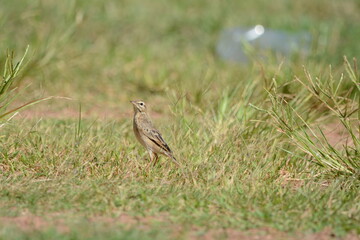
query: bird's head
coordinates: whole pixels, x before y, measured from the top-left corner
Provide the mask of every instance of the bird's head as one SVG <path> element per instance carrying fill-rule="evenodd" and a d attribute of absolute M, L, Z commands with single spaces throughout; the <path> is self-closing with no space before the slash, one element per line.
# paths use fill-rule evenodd
<path fill-rule="evenodd" d="M 134 110 L 134 112 L 146 112 L 146 107 L 145 103 L 141 100 L 135 100 L 133 101 L 129 101 L 133 104 Z"/>

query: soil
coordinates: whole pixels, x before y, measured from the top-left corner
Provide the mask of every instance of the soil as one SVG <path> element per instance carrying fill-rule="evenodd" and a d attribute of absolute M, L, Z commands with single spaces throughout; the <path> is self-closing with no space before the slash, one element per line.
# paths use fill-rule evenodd
<path fill-rule="evenodd" d="M 326 125 L 325 124 L 323 131 L 328 141 L 332 146 L 341 147 L 344 145 L 348 145 L 353 146 L 353 142 L 350 135 L 344 126 L 340 123 L 331 123 Z"/>
<path fill-rule="evenodd" d="M 151 229 L 152 224 L 156 223 L 156 227 L 163 223 L 164 229 L 166 232 L 170 232 L 172 238 L 211 240 L 214 239 L 223 239 L 262 240 L 276 240 L 280 239 L 297 240 L 326 240 L 330 239 L 359 240 L 360 236 L 354 233 L 349 234 L 343 237 L 338 237 L 333 234 L 330 228 L 326 228 L 320 232 L 314 233 L 304 233 L 300 232 L 292 233 L 287 233 L 274 229 L 269 228 L 255 229 L 244 231 L 232 228 L 214 229 L 206 229 L 196 226 L 184 229 L 184 227 L 171 223 L 166 214 L 158 216 L 148 217 L 137 217 L 125 214 L 121 214 L 120 216 L 116 217 L 93 216 L 88 218 L 89 223 L 94 223 L 104 224 L 109 227 L 113 226 L 122 225 L 131 228 L 137 228 L 145 231 Z M 71 230 L 59 214 L 55 214 L 43 217 L 27 214 L 22 216 L 10 217 L 0 217 L 0 225 L 4 226 L 9 225 L 15 226 L 25 232 L 38 231 L 44 230 L 51 227 L 62 233 L 67 233 Z"/>

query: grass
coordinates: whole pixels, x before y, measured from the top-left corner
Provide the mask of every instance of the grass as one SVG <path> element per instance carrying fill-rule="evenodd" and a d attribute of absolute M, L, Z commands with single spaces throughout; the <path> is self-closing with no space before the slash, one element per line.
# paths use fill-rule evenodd
<path fill-rule="evenodd" d="M 357 63 L 351 60 L 359 55 L 359 5 L 357 1 L 304 1 L 300 4 L 291 1 L 279 0 L 268 3 L 260 0 L 247 3 L 232 0 L 226 4 L 216 1 L 159 1 L 136 1 L 110 1 L 22 1 L 22 5 L 6 1 L 0 10 L 0 26 L 8 28 L 0 40 L 0 45 L 14 50 L 19 59 L 29 43 L 29 61 L 21 71 L 22 80 L 14 91 L 18 98 L 9 105 L 9 110 L 32 100 L 52 96 L 66 97 L 73 100 L 56 99 L 33 106 L 2 126 L 0 136 L 0 238 L 5 239 L 148 239 L 185 239 L 191 236 L 200 237 L 220 229 L 245 233 L 253 230 L 264 231 L 276 240 L 283 232 L 288 238 L 301 239 L 304 235 L 329 232 L 341 237 L 360 234 L 359 155 L 359 75 Z M 246 66 L 223 62 L 213 53 L 217 38 L 222 28 L 241 25 L 253 25 L 266 22 L 266 27 L 291 31 L 309 31 L 315 36 L 311 54 L 306 58 L 296 57 L 285 60 L 272 55 L 266 62 L 254 62 Z M 183 166 L 179 169 L 162 157 L 160 165 L 146 172 L 147 154 L 133 136 L 131 123 L 132 111 L 129 100 L 143 98 L 150 107 L 152 117 Z M 0 66 L 5 66 L 6 54 L 4 50 L 0 55 Z"/>
<path fill-rule="evenodd" d="M 14 53 L 8 51 L 6 58 L 4 67 L 2 80 L 0 83 L 0 120 L 3 120 L 8 117 L 7 121 L 9 121 L 21 110 L 32 105 L 34 105 L 43 101 L 51 99 L 52 97 L 43 98 L 34 100 L 19 106 L 17 106 L 9 110 L 8 107 L 14 100 L 19 93 L 17 93 L 17 89 L 16 85 L 19 85 L 19 81 L 21 80 L 20 73 L 23 67 L 22 65 L 28 51 L 28 46 L 25 52 L 20 61 L 14 64 Z M 0 128 L 5 125 L 1 124 Z M 14 114 L 9 117 L 8 116 Z"/>

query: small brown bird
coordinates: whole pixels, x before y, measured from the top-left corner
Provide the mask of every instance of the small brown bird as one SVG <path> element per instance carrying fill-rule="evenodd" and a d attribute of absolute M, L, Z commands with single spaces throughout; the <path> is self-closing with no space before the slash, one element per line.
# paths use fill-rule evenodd
<path fill-rule="evenodd" d="M 135 101 L 130 101 L 133 105 L 134 113 L 133 124 L 133 128 L 135 135 L 137 139 L 147 150 L 149 154 L 150 158 L 150 162 L 149 164 L 153 163 L 154 167 L 158 161 L 158 154 L 164 155 L 168 157 L 172 160 L 178 165 L 179 165 L 167 143 L 165 142 L 160 133 L 154 126 L 151 121 L 147 113 L 147 109 L 145 103 L 140 100 L 133 100 Z"/>

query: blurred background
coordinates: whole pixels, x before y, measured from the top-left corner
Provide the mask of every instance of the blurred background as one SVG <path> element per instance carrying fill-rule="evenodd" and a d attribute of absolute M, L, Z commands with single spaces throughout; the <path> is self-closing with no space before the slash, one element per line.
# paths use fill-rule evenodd
<path fill-rule="evenodd" d="M 54 239 L 186 239 L 190 236 L 207 239 L 206 231 L 241 239 L 333 239 L 335 235 L 360 234 L 359 156 L 360 150 L 359 127 L 360 121 L 359 100 L 360 92 L 358 63 L 352 59 L 360 56 L 360 0 L 255 0 L 249 1 L 221 0 L 76 0 L 0 0 L 0 71 L 3 76 L 0 89 L 0 239 Z M 132 130 L 133 109 L 129 101 L 142 98 L 150 108 L 150 115 L 184 168 L 177 168 L 164 158 L 159 159 L 161 163 L 147 171 L 148 155 L 136 140 Z M 300 53 L 281 55 L 279 50 L 301 37 L 306 35 L 307 43 Z M 26 108 L 11 121 L 18 107 L 32 100 L 50 96 L 61 96 Z M 248 61 L 230 61 L 221 53 L 237 54 L 240 49 Z M 20 74 L 13 78 L 17 68 L 15 64 L 25 53 L 29 46 Z M 26 227 L 40 231 L 28 236 Z M 249 238 L 238 237 L 251 228 Z M 259 55 L 257 49 L 266 49 Z M 288 238 L 283 232 L 293 234 Z M 314 232 L 326 237 L 316 237 Z M 168 233 L 168 238 L 160 238 Z"/>
<path fill-rule="evenodd" d="M 154 111 L 164 111 L 161 105 L 174 103 L 183 97 L 201 109 L 217 99 L 220 92 L 236 83 L 250 79 L 262 78 L 264 74 L 270 78 L 277 72 L 280 78 L 290 78 L 296 74 L 301 75 L 303 64 L 316 74 L 321 72 L 327 65 L 341 66 L 345 54 L 349 59 L 359 56 L 360 50 L 359 40 L 360 34 L 360 2 L 356 0 L 315 0 L 292 1 L 288 0 L 226 1 L 185 0 L 171 1 L 160 0 L 156 1 L 133 0 L 117 1 L 80 0 L 74 1 L 25 0 L 11 1 L 1 0 L 0 15 L 1 34 L 0 39 L 0 64 L 3 65 L 7 49 L 14 50 L 20 57 L 29 44 L 28 64 L 21 85 L 26 88 L 18 101 L 44 96 L 65 96 L 81 102 L 85 116 L 122 117 L 132 112 L 128 100 L 138 98 L 150 101 Z M 264 62 L 251 60 L 247 65 L 225 61 L 216 54 L 216 46 L 222 33 L 225 29 L 237 27 L 251 28 L 260 23 L 267 29 L 279 30 L 290 34 L 304 32 L 312 35 L 308 57 L 295 56 L 285 61 L 281 74 L 278 70 L 285 58 L 277 56 L 268 59 Z M 77 116 L 78 108 L 77 104 L 57 100 L 42 104 L 24 113 L 36 116 L 70 117 Z"/>

